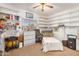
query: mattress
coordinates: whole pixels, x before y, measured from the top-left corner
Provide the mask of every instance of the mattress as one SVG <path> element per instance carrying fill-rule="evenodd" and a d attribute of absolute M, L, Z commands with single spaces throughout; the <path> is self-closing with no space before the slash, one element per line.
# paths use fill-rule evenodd
<path fill-rule="evenodd" d="M 63 46 L 62 42 L 54 37 L 43 37 L 43 42 L 42 40 L 43 48 L 44 53 L 45 52 L 53 50 L 59 50 L 63 51 Z"/>

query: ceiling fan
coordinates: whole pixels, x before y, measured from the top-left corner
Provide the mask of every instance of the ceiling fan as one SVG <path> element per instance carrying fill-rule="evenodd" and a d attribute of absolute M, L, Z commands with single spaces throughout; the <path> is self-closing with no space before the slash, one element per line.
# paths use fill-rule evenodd
<path fill-rule="evenodd" d="M 41 9 L 43 13 L 45 7 L 53 8 L 53 6 L 49 5 L 48 5 L 45 3 L 41 3 L 38 5 L 33 7 L 34 9 L 41 6 L 42 9 Z"/>

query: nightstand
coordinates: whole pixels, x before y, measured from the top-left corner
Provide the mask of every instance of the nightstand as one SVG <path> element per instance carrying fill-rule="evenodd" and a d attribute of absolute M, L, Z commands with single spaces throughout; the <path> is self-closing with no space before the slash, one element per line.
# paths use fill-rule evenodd
<path fill-rule="evenodd" d="M 70 38 L 69 40 L 68 38 L 68 47 L 72 49 L 76 50 L 76 39 L 74 39 Z"/>
<path fill-rule="evenodd" d="M 77 36 L 75 35 L 70 35 L 72 34 L 66 36 L 68 36 L 68 48 L 70 48 L 74 50 L 76 50 L 76 42 Z"/>

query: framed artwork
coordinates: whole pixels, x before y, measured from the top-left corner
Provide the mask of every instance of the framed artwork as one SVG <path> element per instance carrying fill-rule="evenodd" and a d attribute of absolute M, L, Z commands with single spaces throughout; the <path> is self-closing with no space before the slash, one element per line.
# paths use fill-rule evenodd
<path fill-rule="evenodd" d="M 26 18 L 34 19 L 33 18 L 33 14 L 29 12 L 26 12 Z"/>
<path fill-rule="evenodd" d="M 19 20 L 19 16 L 15 16 L 15 20 Z"/>

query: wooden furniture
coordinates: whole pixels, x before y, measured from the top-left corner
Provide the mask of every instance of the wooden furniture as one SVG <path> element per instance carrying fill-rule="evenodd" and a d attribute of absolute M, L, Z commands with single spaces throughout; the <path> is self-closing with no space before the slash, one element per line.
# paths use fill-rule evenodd
<path fill-rule="evenodd" d="M 28 31 L 24 32 L 24 46 L 27 46 L 35 43 L 35 31 Z"/>
<path fill-rule="evenodd" d="M 24 37 L 22 33 L 21 36 L 20 34 L 17 38 L 19 42 L 23 42 L 24 38 L 22 37 Z"/>
<path fill-rule="evenodd" d="M 68 47 L 74 50 L 76 50 L 76 38 L 78 38 L 74 35 L 68 35 Z"/>
<path fill-rule="evenodd" d="M 17 35 L 17 39 L 19 42 L 19 49 L 20 47 L 20 43 L 23 45 L 21 45 L 23 48 L 24 44 L 24 35 L 22 34 L 18 36 Z"/>
<path fill-rule="evenodd" d="M 63 45 L 67 47 L 68 45 L 68 40 L 62 40 Z"/>

